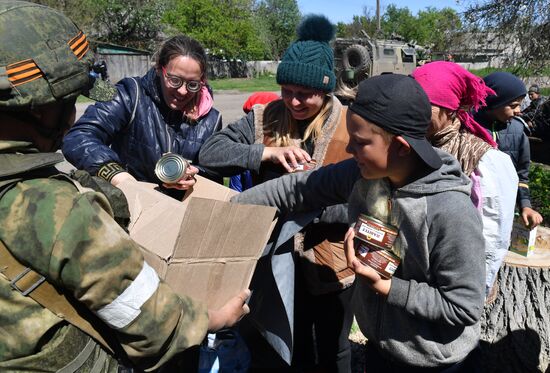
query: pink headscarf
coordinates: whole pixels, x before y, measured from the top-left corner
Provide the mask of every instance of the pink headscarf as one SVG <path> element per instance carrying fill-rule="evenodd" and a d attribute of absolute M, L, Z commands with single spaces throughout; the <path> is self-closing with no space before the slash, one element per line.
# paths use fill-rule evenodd
<path fill-rule="evenodd" d="M 470 114 L 464 111 L 472 109 L 476 111 L 482 106 L 487 105 L 485 100 L 487 96 L 496 94 L 492 89 L 485 85 L 483 79 L 474 75 L 456 63 L 441 61 L 436 61 L 424 65 L 415 69 L 412 75 L 417 82 L 422 86 L 432 104 L 455 111 L 462 125 L 470 132 L 496 148 L 497 144 L 485 129 L 478 123 L 473 118 Z"/>

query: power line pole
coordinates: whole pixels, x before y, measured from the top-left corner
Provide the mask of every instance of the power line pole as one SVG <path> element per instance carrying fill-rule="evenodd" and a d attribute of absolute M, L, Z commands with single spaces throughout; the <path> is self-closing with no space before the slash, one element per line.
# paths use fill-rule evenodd
<path fill-rule="evenodd" d="M 376 8 L 377 26 L 377 34 L 380 34 L 381 29 L 380 12 L 380 0 L 377 0 L 376 3 Z"/>

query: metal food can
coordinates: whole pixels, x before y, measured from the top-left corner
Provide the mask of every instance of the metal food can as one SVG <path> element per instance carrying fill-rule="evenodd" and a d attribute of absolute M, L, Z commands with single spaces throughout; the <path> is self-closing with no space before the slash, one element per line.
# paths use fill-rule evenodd
<path fill-rule="evenodd" d="M 398 234 L 398 229 L 377 219 L 367 215 L 361 214 L 358 218 L 354 230 L 357 238 L 370 244 L 383 249 L 391 249 Z"/>
<path fill-rule="evenodd" d="M 163 182 L 169 184 L 174 183 L 181 179 L 185 176 L 186 171 L 190 164 L 190 162 L 180 155 L 172 153 L 166 153 L 157 161 L 154 172 L 156 176 Z"/>
<path fill-rule="evenodd" d="M 355 245 L 355 256 L 365 265 L 367 265 L 374 269 L 380 276 L 386 279 L 391 278 L 399 266 L 401 259 L 396 255 L 388 250 L 375 246 L 356 238 L 354 243 Z"/>
<path fill-rule="evenodd" d="M 313 158 L 310 162 L 302 163 L 303 164 L 298 164 L 298 166 L 294 168 L 292 172 L 297 172 L 306 171 L 314 169 L 317 165 L 316 159 L 315 161 Z"/>

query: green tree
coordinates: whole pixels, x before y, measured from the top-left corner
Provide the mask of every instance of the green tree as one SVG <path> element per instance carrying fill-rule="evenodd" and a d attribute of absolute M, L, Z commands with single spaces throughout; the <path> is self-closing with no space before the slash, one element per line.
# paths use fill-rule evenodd
<path fill-rule="evenodd" d="M 70 18 L 91 37 L 97 40 L 132 47 L 152 50 L 158 41 L 162 26 L 161 19 L 166 7 L 167 0 L 81 0 L 77 1 L 65 0 L 33 0 L 31 1 L 58 9 Z"/>
<path fill-rule="evenodd" d="M 439 51 L 443 51 L 449 48 L 452 37 L 461 27 L 461 21 L 459 15 L 451 8 L 446 8 L 439 10 L 429 7 L 424 10 L 418 12 L 416 26 L 409 36 L 412 39 L 416 40 L 417 43 L 423 45 L 431 45 L 434 50 Z"/>
<path fill-rule="evenodd" d="M 296 0 L 261 0 L 256 3 L 255 16 L 256 23 L 259 28 L 259 34 L 268 48 L 268 58 L 276 60 L 280 59 L 287 48 L 295 37 L 295 31 L 301 17 Z"/>
<path fill-rule="evenodd" d="M 163 20 L 176 31 L 186 34 L 200 41 L 209 51 L 211 55 L 226 58 L 234 58 L 253 59 L 262 57 L 264 49 L 255 29 L 252 10 L 254 0 L 174 0 L 170 9 L 164 13 Z"/>
<path fill-rule="evenodd" d="M 419 11 L 415 17 L 408 8 L 399 8 L 394 5 L 389 5 L 382 17 L 382 28 L 386 37 L 399 36 L 407 41 L 411 41 L 421 45 L 429 45 L 435 50 L 445 50 L 449 48 L 452 38 L 461 27 L 461 19 L 454 9 L 450 8 L 446 8 L 439 10 L 433 7 L 428 7 L 424 10 Z"/>
<path fill-rule="evenodd" d="M 398 35 L 408 40 L 413 34 L 417 25 L 417 20 L 410 11 L 408 7 L 400 8 L 392 4 L 387 7 L 387 8 L 382 17 L 381 26 L 382 29 L 387 36 L 394 36 Z"/>
<path fill-rule="evenodd" d="M 97 16 L 94 20 L 93 25 L 95 29 L 95 34 L 99 40 L 122 45 L 149 50 L 153 50 L 159 41 L 162 28 L 161 20 L 166 8 L 166 2 L 161 0 L 154 1 L 146 0 L 96 0 Z"/>
<path fill-rule="evenodd" d="M 28 0 L 31 2 L 48 6 L 55 9 L 59 10 L 76 23 L 86 34 L 90 34 L 93 30 L 92 25 L 98 10 L 97 1 L 93 0 L 82 0 L 78 1 L 62 0 Z"/>
<path fill-rule="evenodd" d="M 336 37 L 342 37 L 340 38 L 348 37 L 348 26 L 346 23 L 342 22 L 338 22 L 336 25 Z"/>
<path fill-rule="evenodd" d="M 369 36 L 373 37 L 377 36 L 377 21 L 375 16 L 371 14 L 370 9 L 364 6 L 363 15 L 359 16 L 354 14 L 351 24 L 337 24 L 337 37 L 341 37 L 345 38 L 352 37 L 364 37 L 366 32 Z"/>

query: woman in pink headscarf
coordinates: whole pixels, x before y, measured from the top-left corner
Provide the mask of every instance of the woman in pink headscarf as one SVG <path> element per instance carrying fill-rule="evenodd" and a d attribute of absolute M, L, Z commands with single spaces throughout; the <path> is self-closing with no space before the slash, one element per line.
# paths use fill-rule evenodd
<path fill-rule="evenodd" d="M 432 122 L 427 135 L 432 144 L 454 155 L 462 166 L 462 170 L 472 181 L 472 201 L 481 214 L 485 241 L 486 263 L 486 291 L 488 295 L 499 268 L 507 252 L 509 246 L 517 191 L 517 174 L 509 156 L 496 149 L 496 143 L 483 128 L 468 112 L 485 105 L 486 96 L 496 94 L 491 88 L 487 87 L 482 79 L 472 74 L 456 63 L 439 61 L 427 64 L 416 69 L 412 75 L 424 89 L 432 105 Z"/>

